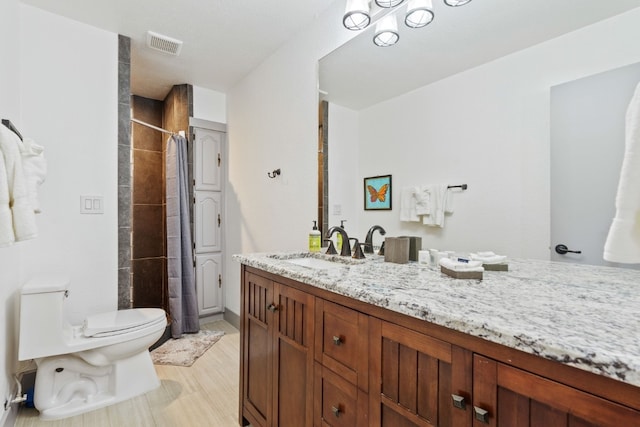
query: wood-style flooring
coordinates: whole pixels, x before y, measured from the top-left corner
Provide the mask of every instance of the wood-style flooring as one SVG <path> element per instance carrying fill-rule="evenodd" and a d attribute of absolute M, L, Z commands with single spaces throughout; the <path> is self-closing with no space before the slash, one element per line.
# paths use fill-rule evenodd
<path fill-rule="evenodd" d="M 20 408 L 15 426 L 20 427 L 126 427 L 130 426 L 141 427 L 149 426 L 176 427 L 238 427 L 239 365 L 239 331 L 226 321 L 220 320 L 201 326 L 205 329 L 225 331 L 225 335 L 190 367 L 181 367 L 165 365 L 156 365 L 156 370 L 161 381 L 159 388 L 139 397 L 104 408 L 62 420 L 48 421 L 39 421 L 37 409 Z"/>

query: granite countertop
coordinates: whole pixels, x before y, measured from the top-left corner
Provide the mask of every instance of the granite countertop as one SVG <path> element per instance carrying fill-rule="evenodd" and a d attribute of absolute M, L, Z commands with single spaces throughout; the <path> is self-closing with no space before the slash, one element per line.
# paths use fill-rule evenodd
<path fill-rule="evenodd" d="M 307 253 L 238 254 L 233 257 L 238 262 L 320 288 L 443 326 L 497 343 L 640 387 L 640 270 L 591 266 L 536 260 L 509 259 L 509 272 L 485 271 L 482 281 L 454 279 L 443 274 L 434 267 L 416 263 L 402 264 L 385 263 L 382 257 L 375 255 L 363 260 Z M 309 257 L 334 261 L 332 268 L 313 268 L 292 264 L 291 259 Z"/>

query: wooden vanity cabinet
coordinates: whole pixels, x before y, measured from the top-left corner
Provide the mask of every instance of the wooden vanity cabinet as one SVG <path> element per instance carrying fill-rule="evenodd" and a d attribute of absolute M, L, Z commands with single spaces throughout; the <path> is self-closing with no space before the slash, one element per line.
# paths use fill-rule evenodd
<path fill-rule="evenodd" d="M 314 326 L 314 296 L 256 274 L 245 272 L 242 288 L 242 304 L 241 329 L 243 333 L 241 347 L 241 393 L 240 418 L 242 425 L 250 424 L 254 427 L 309 427 L 313 426 Z"/>
<path fill-rule="evenodd" d="M 245 266 L 243 270 L 241 332 L 241 377 L 240 420 L 243 425 L 250 423 L 255 427 L 428 427 L 625 427 L 640 426 L 640 388 L 445 328 Z"/>

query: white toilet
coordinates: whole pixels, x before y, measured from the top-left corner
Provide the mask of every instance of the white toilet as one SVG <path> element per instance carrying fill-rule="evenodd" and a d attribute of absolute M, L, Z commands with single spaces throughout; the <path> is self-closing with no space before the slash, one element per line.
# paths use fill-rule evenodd
<path fill-rule="evenodd" d="M 147 392 L 161 385 L 147 349 L 162 336 L 167 324 L 165 310 L 153 308 L 129 309 L 88 316 L 82 325 L 72 326 L 64 320 L 64 302 L 68 295 L 69 279 L 58 276 L 48 276 L 31 280 L 22 287 L 20 305 L 19 360 L 35 360 L 37 367 L 34 395 L 34 403 L 42 419 L 57 419 L 72 416 L 122 401 Z"/>

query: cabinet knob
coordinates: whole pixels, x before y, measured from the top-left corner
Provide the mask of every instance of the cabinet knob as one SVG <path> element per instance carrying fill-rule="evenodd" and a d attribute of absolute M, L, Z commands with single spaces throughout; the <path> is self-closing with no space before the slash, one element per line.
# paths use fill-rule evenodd
<path fill-rule="evenodd" d="M 331 410 L 335 417 L 339 417 L 341 413 L 341 411 L 339 407 L 337 406 L 332 406 Z"/>
<path fill-rule="evenodd" d="M 454 394 L 452 394 L 452 402 L 454 407 L 460 409 L 464 410 L 466 409 L 466 405 L 465 398 L 462 396 Z"/>
<path fill-rule="evenodd" d="M 489 424 L 489 413 L 487 410 L 474 406 L 474 415 L 475 419 L 483 423 Z"/>
<path fill-rule="evenodd" d="M 272 303 L 267 306 L 267 309 L 272 312 L 276 312 L 278 309 L 276 305 Z"/>
<path fill-rule="evenodd" d="M 334 345 L 339 346 L 342 344 L 342 339 L 338 336 L 333 335 L 333 341 Z"/>

